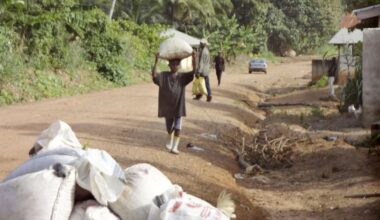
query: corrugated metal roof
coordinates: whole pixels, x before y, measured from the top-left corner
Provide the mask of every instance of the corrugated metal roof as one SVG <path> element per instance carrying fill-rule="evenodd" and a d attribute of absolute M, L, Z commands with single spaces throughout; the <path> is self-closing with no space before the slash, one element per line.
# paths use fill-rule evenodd
<path fill-rule="evenodd" d="M 354 29 L 354 30 L 349 32 L 347 28 L 342 28 L 333 36 L 329 42 L 329 44 L 334 44 L 338 45 L 347 44 L 353 44 L 364 41 L 363 40 L 363 35 L 362 31 L 358 29 Z"/>
<path fill-rule="evenodd" d="M 200 43 L 200 39 L 194 37 L 186 34 L 177 30 L 172 28 L 160 33 L 160 36 L 165 37 L 174 37 L 179 38 L 185 41 L 191 45 L 192 46 L 198 46 Z"/>
<path fill-rule="evenodd" d="M 359 19 L 368 19 L 368 18 L 380 16 L 380 4 L 376 4 L 378 5 L 375 5 L 364 8 L 353 10 L 352 13 L 356 15 Z"/>

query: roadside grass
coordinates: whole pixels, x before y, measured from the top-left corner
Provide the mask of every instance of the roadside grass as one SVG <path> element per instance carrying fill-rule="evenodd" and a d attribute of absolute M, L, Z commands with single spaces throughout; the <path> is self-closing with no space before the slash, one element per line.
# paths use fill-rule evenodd
<path fill-rule="evenodd" d="M 318 55 L 325 58 L 330 58 L 337 55 L 338 51 L 336 47 L 332 45 L 328 44 L 325 44 L 320 47 L 318 47 L 308 53 L 316 55 Z"/>
<path fill-rule="evenodd" d="M 314 83 L 310 82 L 309 86 L 313 88 L 323 88 L 327 86 L 328 84 L 328 78 L 326 74 L 325 74 L 320 78 L 322 79 L 320 79 Z"/>
<path fill-rule="evenodd" d="M 255 58 L 255 57 L 258 58 L 263 58 L 267 60 L 269 62 L 275 64 L 280 63 L 282 59 L 281 57 L 277 56 L 271 52 L 269 51 L 264 51 L 266 52 L 262 52 L 257 54 L 250 54 L 250 57 Z"/>
<path fill-rule="evenodd" d="M 0 91 L 0 106 L 13 104 L 13 103 L 37 101 L 38 100 L 54 97 L 71 96 L 71 95 L 87 93 L 93 91 L 97 91 L 117 87 L 115 84 L 105 79 L 95 72 L 91 70 L 78 70 L 71 72 L 66 72 L 63 70 L 52 70 L 48 71 L 34 70 L 26 70 L 24 74 L 19 74 L 18 77 L 10 82 L 3 84 Z"/>
<path fill-rule="evenodd" d="M 336 109 L 333 109 L 321 107 L 272 107 L 270 110 L 271 114 L 269 120 L 273 121 L 282 122 L 286 122 L 294 124 L 298 124 L 304 127 L 308 127 L 312 123 L 321 120 L 336 116 L 338 113 Z"/>

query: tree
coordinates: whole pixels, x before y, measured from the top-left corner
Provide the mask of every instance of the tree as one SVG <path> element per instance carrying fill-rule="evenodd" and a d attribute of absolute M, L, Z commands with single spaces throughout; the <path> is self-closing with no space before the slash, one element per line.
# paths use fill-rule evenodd
<path fill-rule="evenodd" d="M 215 12 L 216 17 L 223 16 L 232 16 L 234 13 L 234 8 L 233 4 L 231 0 L 212 0 L 212 4 Z"/>
<path fill-rule="evenodd" d="M 193 24 L 194 20 L 198 20 L 198 22 L 209 23 L 207 18 L 215 15 L 215 13 L 212 2 L 211 0 L 163 0 L 163 4 L 165 12 L 164 13 L 168 15 L 168 20 L 170 25 L 176 26 L 180 26 L 183 24 Z"/>
<path fill-rule="evenodd" d="M 345 7 L 345 10 L 350 11 L 354 10 L 355 9 L 366 7 L 377 4 L 380 4 L 380 0 L 343 0 L 343 3 Z"/>
<path fill-rule="evenodd" d="M 162 3 L 160 0 L 156 1 L 146 0 L 120 0 L 116 2 L 116 7 L 114 17 L 128 19 L 138 24 L 149 23 L 155 23 L 157 22 L 164 23 L 165 21 L 161 12 L 162 10 Z"/>
<path fill-rule="evenodd" d="M 252 48 L 258 47 L 256 39 L 256 35 L 251 29 L 244 26 L 238 24 L 236 17 L 234 15 L 230 18 L 226 17 L 221 17 L 220 22 L 213 25 L 208 29 L 204 29 L 203 36 L 207 38 L 210 43 L 210 51 L 214 56 L 218 51 L 222 52 L 228 61 L 231 61 L 239 54 L 251 52 Z M 202 30 L 196 29 L 191 29 L 191 33 L 198 33 Z"/>

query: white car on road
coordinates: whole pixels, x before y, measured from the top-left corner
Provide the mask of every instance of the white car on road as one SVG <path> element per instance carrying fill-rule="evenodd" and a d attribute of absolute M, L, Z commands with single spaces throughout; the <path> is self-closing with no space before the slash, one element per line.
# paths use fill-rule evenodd
<path fill-rule="evenodd" d="M 267 73 L 267 68 L 268 66 L 265 59 L 255 58 L 253 59 L 251 59 L 249 63 L 249 68 L 248 72 L 250 73 L 255 72 L 262 72 Z"/>

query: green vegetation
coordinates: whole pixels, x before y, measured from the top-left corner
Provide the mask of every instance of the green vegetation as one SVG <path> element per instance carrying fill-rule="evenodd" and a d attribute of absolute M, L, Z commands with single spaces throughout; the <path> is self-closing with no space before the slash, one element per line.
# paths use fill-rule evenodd
<path fill-rule="evenodd" d="M 346 7 L 345 9 L 349 11 L 359 8 L 367 7 L 372 5 L 379 4 L 380 4 L 380 0 L 345 0 L 344 2 Z"/>
<path fill-rule="evenodd" d="M 33 100 L 49 97 L 55 97 L 80 93 L 111 87 L 128 85 L 138 80 L 138 78 L 146 79 L 148 77 L 138 75 L 149 70 L 153 52 L 157 49 L 161 39 L 158 34 L 163 28 L 159 25 L 139 25 L 127 20 L 110 20 L 104 12 L 94 7 L 83 7 L 79 1 L 73 0 L 56 1 L 52 0 L 37 0 L 28 2 L 7 0 L 1 3 L 0 14 L 0 105 Z"/>
<path fill-rule="evenodd" d="M 251 57 L 263 58 L 272 63 L 277 63 L 281 62 L 281 57 L 276 56 L 276 55 L 269 51 L 264 51 L 257 54 L 250 54 Z"/>
<path fill-rule="evenodd" d="M 358 106 L 362 105 L 362 95 L 363 91 L 362 84 L 362 43 L 359 43 L 355 45 L 353 50 L 355 59 L 356 59 L 355 74 L 353 77 L 349 77 L 344 87 L 342 92 L 342 96 L 340 105 L 340 109 L 342 112 L 346 112 L 349 106 L 353 104 L 354 104 L 357 109 L 359 107 Z"/>
<path fill-rule="evenodd" d="M 294 0 L 290 1 L 274 0 L 153 0 L 117 0 L 111 20 L 109 17 L 112 1 L 98 0 L 1 0 L 0 5 L 0 105 L 18 102 L 65 95 L 118 86 L 125 86 L 140 80 L 148 79 L 147 73 L 150 69 L 153 56 L 161 40 L 159 33 L 166 27 L 173 27 L 200 38 L 208 38 L 212 55 L 221 50 L 228 60 L 232 60 L 238 55 L 244 53 L 253 55 L 258 54 L 273 62 L 278 62 L 274 55 L 282 55 L 288 50 L 292 49 L 299 53 L 314 51 L 324 45 L 326 41 L 336 29 L 339 18 L 347 4 L 347 8 L 367 6 L 378 1 L 362 1 L 358 2 L 347 0 L 326 0 Z"/>
<path fill-rule="evenodd" d="M 324 117 L 324 113 L 322 108 L 318 107 L 313 107 L 311 110 L 311 115 L 314 117 L 318 118 L 322 118 Z"/>
<path fill-rule="evenodd" d="M 180 30 L 201 38 L 206 36 L 212 44 L 212 52 L 223 51 L 228 59 L 232 59 L 239 53 L 258 53 L 270 50 L 276 54 L 283 55 L 288 49 L 293 49 L 298 53 L 305 53 L 321 46 L 336 31 L 340 16 L 343 12 L 344 6 L 340 0 L 294 0 L 290 1 L 274 0 L 266 0 L 262 1 L 250 0 L 160 0 L 153 1 L 144 0 L 121 0 L 117 2 L 113 18 L 127 18 L 139 24 L 148 24 L 159 23 L 175 27 Z M 95 5 L 107 12 L 111 6 L 103 3 L 106 1 L 89 1 L 83 1 L 88 5 Z"/>
<path fill-rule="evenodd" d="M 329 59 L 334 56 L 337 56 L 337 50 L 336 46 L 329 44 L 326 43 L 320 47 L 318 47 L 316 48 L 309 53 L 313 54 L 317 54 L 325 58 L 325 59 Z"/>
<path fill-rule="evenodd" d="M 320 78 L 322 79 L 320 79 L 311 86 L 317 88 L 322 88 L 327 86 L 328 84 L 328 78 L 326 74 L 325 74 Z"/>

